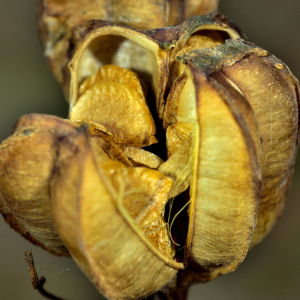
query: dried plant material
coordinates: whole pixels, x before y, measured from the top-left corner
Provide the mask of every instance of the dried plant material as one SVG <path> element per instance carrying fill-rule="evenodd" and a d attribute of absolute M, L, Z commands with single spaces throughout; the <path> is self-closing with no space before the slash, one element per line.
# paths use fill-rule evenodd
<path fill-rule="evenodd" d="M 35 266 L 33 258 L 32 251 L 30 250 L 25 252 L 25 259 L 27 263 L 28 268 L 29 268 L 31 279 L 32 285 L 34 289 L 37 289 L 38 285 L 38 277 Z"/>
<path fill-rule="evenodd" d="M 174 256 L 169 237 L 163 215 L 165 206 L 168 200 L 168 195 L 173 181 L 164 176 L 159 172 L 146 168 L 131 168 L 127 169 L 120 163 L 108 163 L 102 164 L 101 167 L 105 175 L 110 179 L 111 183 L 115 189 L 124 189 L 122 197 L 122 204 L 130 216 L 141 230 L 161 252 L 170 257 Z"/>
<path fill-rule="evenodd" d="M 127 0 L 110 1 L 96 0 L 81 0 L 75 2 L 71 0 L 57 1 L 59 0 L 40 0 L 39 19 L 39 23 L 40 35 L 43 41 L 45 50 L 45 55 L 48 59 L 51 68 L 58 81 L 63 85 L 66 96 L 69 92 L 69 83 L 70 78 L 67 72 L 67 65 L 73 54 L 68 49 L 71 43 L 73 34 L 76 27 L 85 23 L 91 20 L 105 20 L 141 29 L 150 29 L 176 25 L 180 24 L 192 16 L 210 13 L 217 10 L 218 0 L 203 0 L 195 2 L 194 0 L 173 0 L 169 1 L 165 0 L 145 0 L 134 2 Z"/>
<path fill-rule="evenodd" d="M 42 296 L 46 297 L 47 299 L 62 300 L 64 299 L 60 298 L 59 298 L 47 292 L 43 287 L 46 281 L 46 278 L 44 277 L 38 277 L 34 262 L 32 251 L 33 250 L 30 250 L 25 252 L 25 259 L 30 272 L 31 279 L 33 288 L 38 290 Z"/>
<path fill-rule="evenodd" d="M 98 133 L 97 135 L 93 135 L 90 140 L 91 144 L 94 149 L 96 158 L 101 161 L 101 162 L 106 160 L 103 153 L 112 160 L 114 160 L 122 162 L 125 166 L 129 167 L 133 166 L 131 162 L 127 157 L 120 147 L 114 143 L 112 139 L 104 134 L 100 134 Z"/>
<path fill-rule="evenodd" d="M 148 151 L 134 147 L 125 147 L 123 151 L 126 156 L 131 160 L 135 167 L 136 166 L 145 166 L 153 169 L 157 169 L 164 161 L 158 156 Z"/>
<path fill-rule="evenodd" d="M 216 11 L 218 6 L 219 2 L 218 0 L 186 0 L 188 1 L 184 1 L 184 19 L 186 19 L 192 17 L 196 15 L 205 15 L 210 13 Z"/>
<path fill-rule="evenodd" d="M 204 48 L 213 48 L 217 45 L 223 44 L 224 42 L 224 37 L 222 37 L 221 32 L 209 30 L 202 30 L 201 32 L 197 32 L 190 36 L 186 42 L 184 43 L 179 43 L 178 47 L 175 50 L 171 55 L 178 56 L 182 56 L 183 54 L 187 54 L 192 50 Z"/>
<path fill-rule="evenodd" d="M 80 85 L 79 90 L 79 97 L 87 90 L 93 86 L 98 83 L 106 83 L 113 82 L 117 83 L 126 84 L 140 93 L 141 97 L 145 97 L 144 96 L 143 90 L 139 79 L 136 73 L 118 66 L 110 65 L 106 65 L 98 69 L 97 73 L 88 78 Z"/>
<path fill-rule="evenodd" d="M 165 175 L 171 178 L 174 182 L 171 189 L 169 197 L 172 198 L 177 196 L 183 192 L 189 187 L 190 183 L 190 178 L 192 173 L 193 167 L 193 144 L 192 133 L 189 136 L 177 151 L 172 155 L 168 159 L 168 160 L 159 166 L 158 170 Z"/>
<path fill-rule="evenodd" d="M 155 93 L 157 109 L 160 117 L 162 118 L 164 101 L 164 92 L 167 85 L 166 79 L 169 66 L 167 66 L 169 58 L 167 54 L 173 47 L 183 49 L 191 36 L 191 45 L 199 45 L 192 40 L 196 39 L 205 41 L 207 38 L 213 44 L 224 42 L 226 38 L 232 37 L 234 38 L 239 37 L 238 29 L 223 16 L 215 13 L 204 17 L 194 17 L 186 21 L 183 25 L 171 28 L 162 28 L 151 30 L 140 31 L 116 24 L 100 20 L 83 23 L 72 31 L 72 48 L 65 49 L 65 57 L 61 58 L 59 66 L 54 59 L 49 59 L 53 64 L 60 74 L 56 76 L 63 85 L 70 102 L 71 108 L 76 103 L 79 95 L 78 88 L 83 81 L 96 73 L 101 66 L 111 64 L 119 66 L 126 69 L 135 71 L 146 84 L 153 95 Z M 71 63 L 69 64 L 72 80 L 72 84 L 69 95 L 70 76 L 65 61 L 70 61 L 71 57 L 70 54 L 74 54 Z M 172 61 L 177 58 L 175 48 L 171 53 L 174 53 Z M 223 32 L 221 35 L 217 32 Z"/>
<path fill-rule="evenodd" d="M 5 217 L 14 228 L 25 236 L 45 231 L 39 217 L 50 219 L 49 200 L 57 232 L 77 263 L 101 292 L 110 299 L 142 299 L 165 287 L 161 292 L 168 299 L 185 299 L 188 287 L 193 283 L 209 281 L 221 275 L 235 270 L 245 257 L 250 246 L 260 241 L 268 232 L 282 211 L 289 181 L 292 173 L 299 132 L 299 85 L 285 65 L 266 51 L 239 39 L 239 29 L 222 15 L 215 13 L 201 17 L 192 17 L 179 26 L 145 30 L 140 30 L 104 20 L 91 20 L 80 24 L 82 10 L 76 17 L 67 15 L 92 4 L 88 2 L 71 4 L 66 0 L 65 11 L 60 10 L 63 4 L 51 0 L 45 2 L 41 23 L 48 30 L 54 17 L 52 34 L 60 32 L 58 43 L 46 46 L 52 51 L 51 61 L 65 89 L 69 89 L 70 121 L 41 117 L 30 132 L 34 139 L 26 138 L 28 130 L 19 132 L 0 146 L 0 161 L 6 168 L 0 177 L 0 208 Z M 139 6 L 160 11 L 148 22 L 175 22 L 180 16 L 209 6 L 207 1 L 144 1 L 133 4 L 125 0 L 111 3 L 110 17 L 127 24 L 131 24 Z M 16 208 L 24 199 L 13 190 L 13 186 L 20 185 L 23 190 L 22 196 L 30 191 L 33 180 L 26 184 L 22 181 L 23 172 L 29 178 L 34 177 L 47 205 L 46 210 L 33 200 L 35 207 L 27 206 L 23 216 Z M 24 140 L 29 152 L 21 156 L 21 144 L 19 134 Z M 11 145 L 18 160 L 5 152 Z M 25 164 L 26 172 L 21 168 L 23 161 L 35 162 L 31 165 Z M 47 249 L 48 236 L 39 242 Z M 19 220 L 19 215 L 28 223 L 26 228 Z M 40 157 L 42 161 L 40 169 L 35 163 Z M 48 31 L 44 37 L 54 42 Z M 175 7 L 185 8 L 180 15 Z M 30 227 L 33 219 L 38 220 L 34 227 Z M 68 61 L 71 79 L 66 71 Z"/>
<path fill-rule="evenodd" d="M 168 197 L 173 198 L 181 194 L 190 187 L 191 199 L 184 205 L 190 205 L 190 223 L 187 244 L 185 252 L 185 263 L 190 265 L 183 274 L 183 281 L 185 285 L 195 281 L 203 281 L 212 279 L 220 275 L 234 270 L 246 255 L 255 223 L 259 197 L 260 185 L 259 153 L 260 149 L 258 131 L 255 118 L 250 107 L 240 104 L 234 104 L 223 92 L 225 83 L 220 87 L 211 87 L 204 91 L 202 85 L 211 86 L 200 76 L 196 75 L 196 66 L 186 68 L 185 65 L 194 54 L 194 47 L 207 47 L 212 48 L 224 42 L 226 35 L 230 37 L 238 37 L 238 33 L 227 24 L 222 23 L 214 18 L 218 15 L 212 15 L 205 19 L 193 18 L 184 23 L 180 30 L 180 34 L 169 42 L 155 39 L 165 37 L 167 31 L 159 30 L 151 32 L 151 41 L 146 34 L 119 27 L 108 25 L 104 27 L 99 23 L 83 41 L 70 65 L 73 81 L 71 100 L 71 105 L 75 108 L 81 100 L 79 86 L 83 64 L 77 59 L 91 53 L 89 46 L 96 42 L 98 37 L 109 32 L 132 39 L 140 45 L 145 47 L 157 56 L 156 62 L 162 66 L 169 66 L 171 74 L 161 72 L 152 77 L 158 79 L 156 96 L 156 105 L 159 117 L 163 119 L 163 124 L 167 131 L 166 140 L 168 151 L 168 160 L 160 165 L 158 169 L 161 173 L 173 179 L 173 184 Z M 205 212 L 198 215 L 204 225 L 203 230 L 194 219 L 197 209 L 202 210 L 209 209 L 202 204 L 206 198 L 204 194 L 199 195 L 199 185 L 203 184 L 204 190 L 210 190 L 209 185 L 205 186 L 205 172 L 209 172 L 209 159 L 197 155 L 202 151 L 210 153 L 213 142 L 217 144 L 220 130 L 222 138 L 215 159 L 210 163 L 216 165 L 220 160 L 229 171 L 227 175 L 221 173 L 218 182 L 218 193 L 212 195 L 211 209 L 215 214 L 208 213 L 207 221 L 204 220 Z M 212 114 L 220 114 L 220 121 L 208 124 L 200 122 L 199 94 L 207 93 L 206 100 L 215 93 L 215 104 L 211 102 L 209 108 Z M 208 233 L 206 238 L 211 240 L 211 246 L 219 245 L 215 250 L 200 243 L 194 232 Z M 157 95 L 162 95 L 165 87 L 171 83 L 172 87 L 167 99 L 165 110 L 162 98 Z M 242 220 L 248 214 L 249 216 L 240 230 L 241 238 L 237 238 L 237 228 L 241 225 L 234 219 L 238 214 Z M 217 229 L 207 227 L 214 218 L 218 219 L 218 209 L 223 210 L 223 216 L 219 218 Z M 207 126 L 210 138 L 202 143 L 200 134 L 202 126 Z M 229 180 L 238 175 L 237 185 L 243 187 L 235 192 L 236 185 L 230 188 Z M 163 50 L 157 51 L 155 43 L 162 45 L 166 50 L 168 60 L 160 59 L 164 57 Z M 227 229 L 227 235 L 220 243 L 219 238 L 222 226 Z M 223 154 L 221 149 L 226 149 L 226 143 L 240 139 L 235 148 L 234 142 Z M 235 156 L 240 160 L 234 168 L 229 167 Z M 230 207 L 237 207 L 232 214 L 224 209 L 226 205 Z M 232 130 L 226 133 L 226 118 L 232 126 Z M 236 102 L 246 103 L 245 99 L 238 101 L 238 96 L 231 91 Z M 209 150 L 199 147 L 207 143 Z M 198 173 L 203 162 L 203 173 Z M 212 29 L 226 32 L 222 35 Z M 242 186 L 243 181 L 250 184 L 246 187 Z M 175 29 L 170 29 L 168 34 L 172 35 Z M 241 208 L 236 205 L 242 200 Z M 246 171 L 239 175 L 243 167 Z M 218 202 L 218 194 L 223 201 Z M 233 233 L 236 238 L 230 241 Z M 195 179 L 199 174 L 199 182 Z M 211 176 L 216 176 L 213 171 Z M 212 209 L 216 206 L 221 208 Z"/>
<path fill-rule="evenodd" d="M 163 120 L 163 125 L 165 129 L 170 125 L 176 124 L 178 122 L 177 118 L 177 114 L 180 97 L 182 95 L 182 91 L 184 87 L 187 80 L 187 76 L 185 72 L 183 72 L 180 76 L 175 79 L 167 99 L 165 106 Z"/>
<path fill-rule="evenodd" d="M 196 1 L 192 0 L 170 0 L 172 1 L 160 0 L 156 1 L 150 0 L 136 2 L 132 2 L 128 0 L 111 1 L 110 3 L 100 0 L 93 1 L 89 0 L 73 2 L 70 0 L 61 1 L 53 0 L 41 0 L 41 5 L 43 14 L 41 22 L 46 22 L 51 17 L 60 19 L 71 29 L 80 24 L 93 19 L 103 19 L 117 23 L 126 25 L 142 29 L 156 28 L 176 25 L 195 15 L 207 14 L 217 10 L 218 1 L 214 0 L 211 1 L 205 0 Z M 178 12 L 181 10 L 185 11 L 185 15 Z M 175 18 L 175 10 L 178 11 Z M 171 15 L 171 10 L 174 15 Z"/>
<path fill-rule="evenodd" d="M 195 85 L 190 72 L 188 68 L 188 70 L 184 71 L 180 77 L 176 79 L 173 85 L 167 101 L 164 117 L 163 123 L 166 128 L 167 126 L 166 139 L 166 143 L 168 154 L 169 158 L 179 147 L 187 150 L 188 156 L 190 156 L 189 149 L 185 147 L 184 143 L 187 138 L 191 136 L 194 125 L 197 121 L 196 100 L 196 96 Z M 169 126 L 168 124 L 173 124 Z"/>
<path fill-rule="evenodd" d="M 255 111 L 259 127 L 262 143 L 262 155 L 261 153 L 263 182 L 261 200 L 258 215 L 257 223 L 252 242 L 253 246 L 262 240 L 266 234 L 270 231 L 274 224 L 280 216 L 284 205 L 295 160 L 299 131 L 299 99 L 297 94 L 296 83 L 286 66 L 282 70 L 274 68 L 275 64 L 280 61 L 273 57 L 261 57 L 253 55 L 247 59 L 235 64 L 229 68 L 224 68 L 224 72 L 239 88 L 243 93 Z M 253 76 L 253 74 L 260 74 L 260 76 Z"/>
<path fill-rule="evenodd" d="M 220 70 L 231 85 L 244 95 L 254 111 L 257 119 L 261 141 L 262 194 L 259 208 L 256 228 L 253 236 L 252 245 L 257 244 L 270 230 L 282 212 L 293 169 L 298 142 L 299 126 L 298 110 L 299 110 L 298 82 L 284 64 L 266 51 L 252 44 L 237 40 L 232 40 L 223 45 L 209 51 L 195 51 L 195 56 L 191 58 L 194 62 L 201 62 L 201 57 L 210 55 L 210 61 L 206 61 L 206 68 Z M 285 67 L 281 69 L 276 68 L 277 63 Z M 205 66 L 198 63 L 197 63 L 200 68 Z"/>
<path fill-rule="evenodd" d="M 168 109 L 168 113 L 164 114 L 165 119 L 162 123 L 166 124 L 176 122 L 176 123 L 167 127 L 166 136 L 166 143 L 168 154 L 168 160 L 160 166 L 159 170 L 164 174 L 171 177 L 174 182 L 170 195 L 171 198 L 177 196 L 187 189 L 190 185 L 191 176 L 193 168 L 194 137 L 195 131 L 195 125 L 197 121 L 196 98 L 196 94 L 195 85 L 190 70 L 186 69 L 182 74 L 174 83 L 170 95 L 167 100 L 166 108 Z M 174 92 L 177 88 L 180 92 Z M 171 98 L 175 95 L 175 99 Z M 179 79 L 184 77 L 184 80 Z"/>
<path fill-rule="evenodd" d="M 138 28 L 145 29 L 164 27 L 180 24 L 188 18 L 197 15 L 201 15 L 211 13 L 217 9 L 218 1 L 216 0 L 201 0 L 196 2 L 195 0 L 154 0 L 140 1 L 135 3 L 129 0 L 122 0 L 120 1 L 113 1 L 112 18 L 114 22 L 131 26 Z"/>
<path fill-rule="evenodd" d="M 67 120 L 69 121 L 77 126 L 85 126 L 89 132 L 90 136 L 90 141 L 92 149 L 93 147 L 94 152 L 97 162 L 101 163 L 109 159 L 120 161 L 124 164 L 129 167 L 133 166 L 129 159 L 126 156 L 120 147 L 113 141 L 111 132 L 107 130 L 104 126 L 98 123 L 88 121 L 84 122 L 85 121 Z"/>
<path fill-rule="evenodd" d="M 167 60 L 167 53 L 160 48 L 158 43 L 145 34 L 129 28 L 110 24 L 104 24 L 100 22 L 95 22 L 95 26 L 99 26 L 84 38 L 84 42 L 80 43 L 73 60 L 69 63 L 72 79 L 72 88 L 70 96 L 70 104 L 71 108 L 77 103 L 79 96 L 78 90 L 81 83 L 87 78 L 94 75 L 102 65 L 109 64 L 113 64 L 127 69 L 134 70 L 139 76 L 148 86 L 151 92 L 155 94 L 158 99 L 162 98 L 165 86 L 164 78 L 166 77 L 167 68 L 157 68 L 160 64 L 164 65 Z M 97 66 L 97 70 L 86 66 L 86 60 L 94 61 L 94 66 Z M 83 28 L 83 32 L 88 32 L 88 28 Z M 126 37 L 132 37 L 133 39 L 128 38 Z"/>
<path fill-rule="evenodd" d="M 0 166 L 1 170 L 0 179 L 1 211 L 7 223 L 27 239 L 53 253 L 60 255 L 68 255 L 68 251 L 65 247 L 57 233 L 53 223 L 50 211 L 49 198 L 49 181 L 57 155 L 57 148 L 58 140 L 66 135 L 76 131 L 76 127 L 72 125 L 67 121 L 51 116 L 33 114 L 24 116 L 18 121 L 15 127 L 13 135 L 3 142 L 0 146 Z"/>
<path fill-rule="evenodd" d="M 205 30 L 201 31 L 196 33 L 190 36 L 187 40 L 179 41 L 177 47 L 171 50 L 170 57 L 170 68 L 174 79 L 180 75 L 180 71 L 179 69 L 181 65 L 177 62 L 176 58 L 184 55 L 188 55 L 191 50 L 205 48 L 214 48 L 215 46 L 223 44 L 226 41 L 219 31 Z"/>
<path fill-rule="evenodd" d="M 176 124 L 169 126 L 168 126 L 166 134 L 166 144 L 169 158 L 172 155 L 178 150 L 184 146 L 184 143 L 191 134 L 193 129 L 193 123 L 189 123 L 184 122 Z"/>
<path fill-rule="evenodd" d="M 70 113 L 71 119 L 76 120 L 86 120 L 98 123 L 103 125 L 111 131 L 113 135 L 113 140 L 117 143 L 132 144 L 149 145 L 157 141 L 154 136 L 155 132 L 155 125 L 151 114 L 147 106 L 144 98 L 133 88 L 125 83 L 100 83 L 96 84 L 86 91 L 80 98 Z"/>
<path fill-rule="evenodd" d="M 187 280 L 198 281 L 205 281 L 210 280 L 222 274 L 233 271 L 246 256 L 256 221 L 256 214 L 259 203 L 260 184 L 261 178 L 257 149 L 256 145 L 259 144 L 259 136 L 257 131 L 252 135 L 245 118 L 235 104 L 237 95 L 232 94 L 216 81 L 206 77 L 205 73 L 191 68 L 194 78 L 201 87 L 197 91 L 198 128 L 199 132 L 195 136 L 193 179 L 190 190 L 191 198 L 189 226 L 185 259 L 188 265 L 187 274 Z M 250 124 L 257 122 L 249 106 L 249 115 L 253 117 Z M 189 279 L 190 273 L 198 269 L 198 272 Z"/>
<path fill-rule="evenodd" d="M 107 129 L 107 128 L 100 124 L 95 122 L 90 121 L 74 120 L 69 120 L 70 122 L 75 124 L 76 126 L 80 126 L 86 124 L 88 127 L 91 134 L 92 135 L 94 135 L 100 133 L 104 133 L 110 136 L 114 135 Z"/>
<path fill-rule="evenodd" d="M 182 266 L 163 253 L 163 249 L 157 249 L 156 244 L 151 242 L 142 230 L 143 225 L 154 226 L 155 220 L 163 220 L 161 215 L 172 182 L 157 171 L 142 168 L 128 169 L 119 162 L 106 162 L 101 166 L 97 165 L 92 151 L 89 145 L 87 133 L 83 131 L 74 139 L 66 139 L 59 149 L 61 154 L 57 162 L 56 171 L 53 175 L 51 192 L 54 217 L 59 233 L 76 261 L 102 293 L 108 298 L 121 299 L 145 297 L 151 294 L 168 282 Z M 144 278 L 150 273 L 154 275 L 145 282 Z"/>

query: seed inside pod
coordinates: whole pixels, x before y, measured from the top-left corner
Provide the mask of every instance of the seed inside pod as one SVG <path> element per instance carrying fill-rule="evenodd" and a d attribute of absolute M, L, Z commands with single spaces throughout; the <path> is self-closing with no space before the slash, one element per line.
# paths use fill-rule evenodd
<path fill-rule="evenodd" d="M 154 136 L 155 132 L 155 125 L 152 117 L 144 98 L 138 91 L 127 84 L 111 82 L 106 82 L 102 83 L 97 83 L 87 90 L 78 100 L 71 112 L 70 116 L 72 120 L 86 120 L 101 124 L 113 133 L 113 139 L 116 143 L 129 144 L 133 144 L 145 146 L 157 142 Z"/>

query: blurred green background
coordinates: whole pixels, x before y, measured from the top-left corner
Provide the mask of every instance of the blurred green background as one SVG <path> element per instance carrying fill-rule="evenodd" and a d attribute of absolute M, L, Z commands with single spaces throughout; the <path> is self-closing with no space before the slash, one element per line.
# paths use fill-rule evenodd
<path fill-rule="evenodd" d="M 21 115 L 29 113 L 44 113 L 67 117 L 68 107 L 63 97 L 62 92 L 49 70 L 43 56 L 43 51 L 37 34 L 36 19 L 37 1 L 11 0 L 0 0 L 0 137 L 1 141 L 10 135 L 14 123 Z M 285 210 L 282 218 L 265 240 L 248 254 L 245 260 L 235 272 L 223 276 L 212 282 L 195 286 L 191 290 L 188 300 L 199 299 L 203 300 L 218 299 L 258 300 L 267 299 L 300 299 L 300 166 L 298 161 Z M 39 274 L 48 278 L 45 288 L 64 299 L 81 300 L 103 299 L 70 258 L 58 258 L 29 243 L 8 227 L 0 217 L 0 234 L 1 238 L 0 255 L 0 299 L 25 300 L 45 299 L 32 289 L 29 273 L 24 258 L 24 251 L 32 249 Z M 253 0 L 249 1 L 233 0 L 221 0 L 220 11 L 226 14 L 240 26 L 245 34 L 245 38 L 268 50 L 288 65 L 297 78 L 300 78 L 300 0 Z"/>

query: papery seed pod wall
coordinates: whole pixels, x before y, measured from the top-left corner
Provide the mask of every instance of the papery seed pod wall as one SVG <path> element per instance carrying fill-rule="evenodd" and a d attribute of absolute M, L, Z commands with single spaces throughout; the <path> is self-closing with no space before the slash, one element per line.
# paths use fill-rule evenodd
<path fill-rule="evenodd" d="M 2 139 L 8 136 L 12 127 L 13 123 L 12 119 L 16 120 L 20 115 L 31 112 L 40 112 L 58 115 L 62 110 L 54 111 L 55 101 L 60 104 L 64 104 L 63 98 L 56 100 L 56 96 L 47 96 L 52 89 L 57 89 L 57 96 L 60 92 L 53 82 L 53 80 L 50 74 L 45 80 L 54 84 L 51 87 L 43 86 L 41 82 L 37 87 L 33 88 L 33 79 L 47 75 L 36 75 L 46 73 L 43 59 L 41 54 L 42 50 L 38 49 L 39 45 L 38 42 L 28 43 L 24 27 L 25 19 L 23 14 L 14 12 L 12 15 L 17 20 L 13 23 L 18 24 L 20 19 L 19 26 L 15 25 L 15 30 L 11 35 L 15 37 L 14 33 L 23 33 L 17 41 L 20 42 L 19 46 L 14 45 L 13 49 L 9 51 L 11 54 L 18 51 L 14 49 L 20 49 L 19 55 L 11 60 L 8 59 L 2 60 L 10 62 L 8 67 L 4 68 L 6 72 L 1 78 L 1 83 L 5 86 L 0 90 L 8 92 L 1 96 L 1 112 L 4 116 L 0 120 L 2 125 L 8 127 L 9 129 Z M 191 297 L 197 295 L 197 299 L 201 296 L 208 299 L 218 296 L 213 296 L 215 291 L 220 290 L 223 283 L 227 288 L 231 282 L 235 287 L 247 281 L 245 276 L 250 273 L 263 274 L 263 278 L 268 278 L 268 274 L 276 274 L 277 270 L 283 270 L 288 273 L 284 278 L 280 277 L 282 289 L 281 291 L 286 298 L 295 299 L 292 294 L 293 288 L 289 287 L 296 279 L 297 273 L 295 276 L 289 275 L 289 270 L 293 269 L 298 270 L 295 262 L 299 261 L 295 255 L 292 263 L 288 263 L 287 257 L 292 257 L 291 252 L 285 252 L 290 249 L 295 254 L 299 248 L 295 242 L 299 233 L 296 226 L 297 220 L 296 218 L 292 227 L 285 229 L 284 221 L 281 221 L 273 230 L 269 238 L 256 249 L 249 253 L 248 257 L 235 273 L 223 277 L 214 282 L 197 287 L 197 294 L 194 293 L 195 289 L 192 290 Z M 223 3 L 221 7 L 222 11 L 225 12 L 240 25 L 249 38 L 257 44 L 267 49 L 281 59 L 286 62 L 298 78 L 297 67 L 299 71 L 299 63 L 296 58 L 292 60 L 291 55 L 296 52 L 297 44 L 293 46 L 288 42 L 287 38 L 291 35 L 289 40 L 297 43 L 296 35 L 291 34 L 291 29 L 285 29 L 285 33 L 280 39 L 278 36 L 278 28 L 282 28 L 291 22 L 291 20 L 278 24 L 278 20 L 272 27 L 276 27 L 269 34 L 269 36 L 273 35 L 277 42 L 276 43 L 285 44 L 285 50 L 282 50 L 282 54 L 277 53 L 267 45 L 263 44 L 264 40 L 260 41 L 256 39 L 255 34 L 259 34 L 259 28 L 266 28 L 260 27 L 255 23 L 256 32 L 252 32 L 250 27 L 248 30 L 241 22 L 242 20 L 241 13 L 236 16 L 232 15 L 230 10 L 225 11 L 227 3 Z M 23 252 L 33 247 L 27 243 L 24 251 L 18 247 L 11 246 L 6 255 L 1 256 L 5 262 L 10 258 L 17 261 L 18 253 L 20 253 L 20 264 L 16 267 L 8 266 L 7 269 L 10 275 L 6 277 L 19 276 L 18 282 L 22 282 L 32 294 L 29 299 L 34 299 L 34 297 L 40 297 L 34 295 L 29 284 L 28 271 L 24 266 L 23 259 Z M 260 287 L 258 284 L 259 280 L 255 281 L 251 286 L 251 290 L 258 299 L 271 295 L 278 295 L 279 292 L 270 291 L 280 285 L 275 283 L 275 279 L 271 276 L 269 284 L 262 280 Z M 62 293 L 66 288 L 66 280 L 70 280 L 74 279 L 74 275 L 69 275 L 75 270 L 62 274 L 63 278 L 59 278 L 58 276 L 54 276 L 55 283 L 52 285 L 49 278 L 49 287 L 62 295 L 66 298 L 76 299 L 76 295 L 80 299 L 84 299 L 85 296 L 81 297 L 78 293 L 71 295 Z M 45 275 L 50 275 L 61 270 L 74 265 L 72 264 L 64 268 L 61 258 L 54 259 L 58 262 L 58 267 L 54 270 L 44 265 L 52 256 L 45 254 L 45 258 L 37 256 L 37 262 Z M 295 216 L 297 209 L 297 202 L 292 200 L 292 194 L 298 187 L 294 184 L 292 192 L 287 203 L 287 208 L 283 216 L 283 220 L 288 221 L 289 225 L 293 219 L 289 219 L 287 214 L 289 209 L 292 210 Z M 30 99 L 38 99 L 36 106 L 26 106 L 25 110 L 21 112 L 19 106 L 21 102 L 26 103 L 30 103 Z M 9 108 L 3 110 L 2 107 L 13 100 L 17 100 L 12 109 L 14 116 L 8 117 Z M 39 67 L 35 64 L 36 58 L 31 58 L 25 54 L 33 53 L 36 56 L 40 55 L 39 60 L 43 66 Z M 259 268 L 264 262 L 272 262 L 275 268 Z M 1 4 L 5 7 L 1 11 L 6 12 L 6 20 L 9 21 L 9 5 Z M 32 23 L 32 28 L 27 32 L 35 32 L 33 21 L 33 17 L 28 15 L 27 20 Z M 277 19 L 284 20 L 281 14 L 284 9 L 278 9 L 278 15 L 274 13 Z M 286 9 L 292 14 L 297 11 L 297 7 Z M 269 253 L 278 253 L 279 250 L 279 255 L 272 260 Z M 248 291 L 237 295 L 238 298 L 245 298 Z M 228 289 L 223 295 L 233 296 L 233 292 Z M 293 247 L 286 244 L 286 239 L 293 240 Z M 56 288 L 61 282 L 64 286 L 61 290 L 57 290 Z M 1 280 L 1 287 L 5 288 L 8 284 Z M 97 292 L 89 299 L 98 299 L 98 294 Z M 248 9 L 243 18 L 251 17 Z M 11 230 L 11 234 L 17 240 L 20 238 Z M 70 284 L 70 290 L 76 285 L 80 285 L 79 281 L 75 284 Z M 13 83 L 7 84 L 8 78 L 13 78 Z M 15 95 L 17 90 L 23 91 L 20 96 Z M 23 9 L 22 13 L 26 11 L 20 2 L 19 7 Z M 268 248 L 267 243 L 272 237 L 272 242 Z M 27 70 L 32 70 L 34 74 L 30 76 Z M 256 262 L 250 261 L 251 257 L 257 258 Z M 254 6 L 253 1 L 251 4 L 259 11 L 258 4 Z M 22 276 L 18 275 L 19 270 L 24 271 Z M 5 230 L 7 225 L 3 225 L 0 230 Z M 267 12 L 264 21 L 268 25 L 267 16 Z M 8 40 L 8 32 L 4 40 Z M 32 6 L 29 11 L 36 9 Z M 46 103 L 48 98 L 50 104 L 44 104 Z M 9 293 L 15 289 L 11 287 Z M 19 77 L 19 83 L 15 81 Z M 27 94 L 30 90 L 33 94 Z M 274 299 L 277 297 L 268 296 Z M 285 41 L 281 43 L 277 40 Z M 268 8 L 270 9 L 273 1 Z M 67 110 L 65 105 L 63 109 Z M 62 113 L 61 116 L 67 116 Z M 288 265 L 293 268 L 287 268 Z M 5 296 L 10 294 L 6 292 Z M 293 27 L 297 28 L 297 24 Z M 238 280 L 242 280 L 240 284 Z M 9 238 L 6 242 L 9 243 Z M 246 8 L 240 8 L 241 10 Z"/>

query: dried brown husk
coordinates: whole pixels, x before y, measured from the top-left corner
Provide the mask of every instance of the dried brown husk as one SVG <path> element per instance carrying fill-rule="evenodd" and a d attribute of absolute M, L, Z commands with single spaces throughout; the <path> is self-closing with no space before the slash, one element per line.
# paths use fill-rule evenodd
<path fill-rule="evenodd" d="M 284 64 L 266 51 L 252 44 L 237 39 L 227 41 L 226 44 L 210 49 L 196 50 L 179 59 L 191 69 L 197 91 L 197 101 L 199 132 L 196 136 L 199 144 L 198 152 L 199 161 L 194 164 L 194 174 L 190 189 L 191 203 L 189 210 L 189 228 L 184 261 L 187 267 L 179 273 L 175 280 L 165 288 L 164 293 L 171 299 L 177 298 L 177 294 L 185 296 L 188 285 L 194 282 L 211 280 L 225 273 L 233 271 L 244 258 L 250 245 L 255 245 L 267 234 L 278 218 L 282 210 L 293 168 L 298 141 L 299 123 L 298 119 L 299 109 L 299 89 L 297 81 Z M 165 115 L 164 123 L 166 127 L 170 124 L 180 124 L 178 116 L 178 101 Z M 225 115 L 220 114 L 225 103 L 233 117 L 222 124 Z M 270 130 L 271 126 L 276 146 L 270 150 Z M 234 133 L 234 123 L 240 127 L 240 138 L 235 142 L 238 132 Z M 213 164 L 213 152 L 222 151 L 218 156 L 218 163 Z M 214 128 L 212 132 L 205 137 L 210 124 Z M 271 163 L 266 163 L 266 154 L 271 155 Z M 239 144 L 248 154 L 236 149 Z M 232 152 L 237 151 L 234 156 L 223 159 Z M 224 104 L 213 103 L 222 100 Z M 230 134 L 234 134 L 230 139 L 226 141 Z M 213 148 L 208 147 L 213 140 Z M 235 178 L 230 177 L 237 171 Z M 222 167 L 222 162 L 229 165 Z M 270 185 L 275 192 L 270 192 Z M 267 140 L 264 144 L 263 134 Z M 275 119 L 272 113 L 277 113 Z M 209 185 L 209 178 L 213 179 Z M 274 85 L 274 89 L 269 87 Z"/>
<path fill-rule="evenodd" d="M 173 260 L 174 248 L 169 237 L 166 223 L 163 216 L 172 180 L 159 172 L 148 168 L 129 168 L 120 161 L 111 159 L 112 153 L 124 153 L 110 139 L 112 137 L 103 132 L 96 132 L 86 124 L 82 125 L 55 117 L 42 115 L 29 115 L 21 118 L 17 123 L 14 135 L 1 144 L 1 211 L 9 225 L 34 243 L 53 253 L 63 255 L 70 253 L 81 268 L 104 295 L 112 299 L 140 299 L 154 293 L 168 282 L 184 265 Z M 20 153 L 25 145 L 27 151 Z M 151 277 L 144 281 L 150 271 Z M 118 280 L 121 273 L 122 280 Z"/>
<path fill-rule="evenodd" d="M 55 161 L 57 157 L 57 151 L 60 139 L 66 135 L 76 132 L 78 126 L 73 126 L 70 122 L 56 117 L 51 116 L 31 114 L 21 117 L 18 121 L 15 126 L 13 135 L 0 144 L 0 166 L 1 170 L 0 179 L 0 208 L 6 222 L 15 230 L 31 242 L 42 247 L 51 252 L 58 255 L 68 255 L 68 251 L 58 235 L 54 226 L 50 210 L 49 197 L 49 182 Z"/>
<path fill-rule="evenodd" d="M 195 51 L 191 56 L 191 60 L 201 68 L 211 68 L 210 72 L 220 72 L 225 79 L 241 94 L 246 98 L 255 113 L 259 129 L 261 142 L 262 195 L 261 196 L 256 228 L 253 235 L 252 246 L 260 242 L 271 229 L 282 213 L 293 170 L 298 143 L 299 127 L 299 87 L 298 82 L 285 64 L 266 51 L 252 44 L 239 40 L 230 40 L 225 45 L 219 46 L 212 50 Z"/>
<path fill-rule="evenodd" d="M 172 259 L 173 254 L 171 248 L 167 249 L 166 228 L 163 224 L 162 213 L 172 181 L 157 171 L 143 168 L 126 168 L 121 162 L 111 161 L 105 154 L 97 158 L 91 148 L 87 131 L 82 130 L 75 136 L 69 136 L 60 144 L 59 155 L 52 178 L 51 189 L 52 209 L 57 230 L 70 251 L 75 260 L 101 292 L 110 299 L 140 299 L 152 294 L 166 284 L 183 266 Z M 156 232 L 156 237 L 151 230 Z"/>

